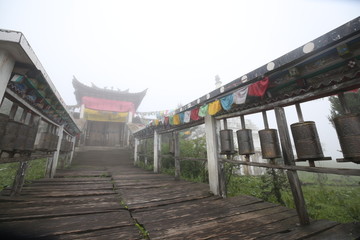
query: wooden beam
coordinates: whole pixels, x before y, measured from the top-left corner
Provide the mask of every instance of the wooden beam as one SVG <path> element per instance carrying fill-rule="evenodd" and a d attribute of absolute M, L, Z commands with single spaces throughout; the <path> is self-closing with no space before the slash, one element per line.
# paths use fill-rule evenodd
<path fill-rule="evenodd" d="M 281 145 L 283 154 L 283 157 L 285 165 L 295 166 L 295 162 L 288 128 L 287 123 L 286 117 L 284 109 L 280 107 L 276 107 L 275 110 L 276 119 L 279 132 Z M 301 225 L 306 225 L 310 224 L 310 220 L 307 211 L 305 201 L 302 190 L 300 181 L 297 174 L 296 170 L 288 170 L 287 175 L 290 186 L 293 196 L 296 208 L 299 218 Z"/>
<path fill-rule="evenodd" d="M 207 150 L 208 167 L 209 181 L 210 191 L 215 195 L 219 195 L 221 194 L 220 190 L 219 175 L 218 152 L 217 130 L 217 126 L 215 118 L 213 116 L 207 115 L 205 118 L 206 146 Z"/>
<path fill-rule="evenodd" d="M 332 174 L 348 176 L 360 176 L 360 169 L 335 168 L 315 167 L 303 166 L 299 166 L 293 165 L 295 166 L 283 165 L 277 165 L 266 163 L 254 162 L 250 162 L 235 160 L 231 160 L 223 158 L 221 158 L 220 161 L 228 162 L 232 164 L 239 165 L 245 165 L 259 167 L 278 169 L 309 172 L 327 174 Z"/>

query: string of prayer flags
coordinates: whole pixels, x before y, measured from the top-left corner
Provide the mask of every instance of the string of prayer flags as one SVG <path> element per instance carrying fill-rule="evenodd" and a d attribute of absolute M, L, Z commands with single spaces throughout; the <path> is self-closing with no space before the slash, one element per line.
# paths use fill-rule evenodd
<path fill-rule="evenodd" d="M 220 111 L 221 109 L 222 111 L 222 109 L 221 105 L 220 100 L 215 100 L 214 102 L 210 103 L 209 102 L 208 110 L 208 114 L 210 115 L 214 115 Z"/>
<path fill-rule="evenodd" d="M 196 121 L 200 119 L 199 113 L 199 109 L 201 108 L 195 108 L 191 110 L 190 116 L 191 120 L 192 120 Z"/>
<path fill-rule="evenodd" d="M 240 88 L 240 89 L 233 93 L 233 99 L 235 104 L 244 104 L 246 100 L 248 92 L 248 86 L 247 86 Z"/>
<path fill-rule="evenodd" d="M 180 120 L 180 116 L 181 115 L 177 114 L 173 116 L 173 125 L 179 125 L 181 123 Z"/>
<path fill-rule="evenodd" d="M 208 106 L 209 108 L 208 104 L 204 104 L 206 105 L 201 106 L 199 110 L 198 115 L 200 117 L 205 117 L 208 113 Z"/>
<path fill-rule="evenodd" d="M 233 94 L 229 94 L 231 95 L 228 95 L 220 99 L 221 105 L 224 110 L 230 110 L 232 106 L 233 102 Z"/>
<path fill-rule="evenodd" d="M 185 123 L 189 123 L 190 121 L 190 119 L 191 111 L 187 111 L 184 113 L 184 117 L 183 122 Z"/>
<path fill-rule="evenodd" d="M 269 79 L 270 78 L 266 77 L 261 80 L 254 83 L 249 86 L 248 93 L 249 96 L 260 96 L 260 97 L 264 96 L 265 93 L 269 85 Z"/>

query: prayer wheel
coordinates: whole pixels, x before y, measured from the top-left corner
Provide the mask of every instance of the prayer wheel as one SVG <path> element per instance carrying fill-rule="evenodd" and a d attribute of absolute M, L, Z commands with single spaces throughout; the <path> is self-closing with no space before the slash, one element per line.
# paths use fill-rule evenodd
<path fill-rule="evenodd" d="M 27 137 L 26 139 L 25 146 L 24 150 L 28 151 L 32 151 L 34 148 L 34 143 L 36 138 L 37 132 L 37 128 L 35 127 L 30 127 L 28 131 Z"/>
<path fill-rule="evenodd" d="M 347 115 L 334 118 L 334 122 L 336 130 L 344 158 L 348 158 L 352 161 L 353 158 L 356 162 L 360 162 L 360 114 L 351 114 Z"/>
<path fill-rule="evenodd" d="M 52 151 L 56 151 L 57 149 L 57 147 L 59 136 L 58 136 L 55 134 L 51 134 L 51 138 L 50 136 L 51 141 L 50 148 L 49 150 Z"/>
<path fill-rule="evenodd" d="M 220 140 L 221 150 L 220 154 L 227 154 L 225 155 L 234 154 L 235 152 L 234 147 L 233 130 L 230 129 L 220 130 Z"/>
<path fill-rule="evenodd" d="M 12 121 L 14 120 L 9 120 L 5 128 L 5 130 L 3 138 L 1 140 L 0 149 L 2 150 L 9 151 L 13 151 L 15 147 L 17 140 L 17 138 L 20 127 L 22 124 L 18 122 Z"/>
<path fill-rule="evenodd" d="M 236 132 L 237 133 L 237 137 L 239 152 L 240 155 L 246 155 L 253 154 L 255 153 L 252 135 L 252 130 L 250 129 L 241 129 Z"/>
<path fill-rule="evenodd" d="M 67 148 L 66 144 L 67 146 L 67 142 L 65 138 L 63 138 L 61 142 L 60 151 L 65 152 L 67 151 L 66 146 Z"/>
<path fill-rule="evenodd" d="M 310 160 L 323 159 L 324 157 L 316 127 L 315 122 L 311 121 L 306 121 L 302 122 L 295 123 L 291 125 L 291 129 L 298 158 L 297 160 Z"/>
<path fill-rule="evenodd" d="M 264 129 L 259 131 L 260 144 L 261 144 L 262 157 L 265 159 L 270 159 L 279 158 L 282 156 L 281 153 L 279 141 L 276 129 Z"/>
<path fill-rule="evenodd" d="M 42 132 L 40 135 L 40 137 L 38 145 L 37 144 L 36 149 L 40 150 L 41 151 L 50 151 L 51 139 L 51 135 L 53 134 L 46 132 Z"/>
<path fill-rule="evenodd" d="M 30 126 L 23 124 L 25 123 L 20 123 L 18 133 L 16 137 L 14 148 L 16 150 L 22 151 L 25 150 L 26 141 L 27 137 L 30 127 Z"/>
<path fill-rule="evenodd" d="M 5 129 L 9 119 L 9 116 L 4 114 L 0 114 L 0 139 L 2 139 L 5 133 Z"/>

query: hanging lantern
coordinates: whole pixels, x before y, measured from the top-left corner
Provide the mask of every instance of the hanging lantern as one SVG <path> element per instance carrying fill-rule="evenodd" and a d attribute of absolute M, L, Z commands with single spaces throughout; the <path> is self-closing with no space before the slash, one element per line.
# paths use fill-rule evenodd
<path fill-rule="evenodd" d="M 311 121 L 306 121 L 302 122 L 295 123 L 291 125 L 291 129 L 293 137 L 298 158 L 297 160 L 312 160 L 323 159 L 324 157 L 320 142 L 315 124 L 315 122 Z"/>
<path fill-rule="evenodd" d="M 233 130 L 230 129 L 220 130 L 220 140 L 221 150 L 220 154 L 223 154 L 230 155 L 235 153 L 234 147 Z"/>
<path fill-rule="evenodd" d="M 255 152 L 253 142 L 252 134 L 252 130 L 250 129 L 241 129 L 236 132 L 237 133 L 237 137 L 239 152 L 240 155 L 245 155 L 254 154 Z"/>
<path fill-rule="evenodd" d="M 270 159 L 279 158 L 281 157 L 281 153 L 279 141 L 277 131 L 276 129 L 264 129 L 259 131 L 260 144 L 261 144 L 262 157 L 265 159 Z"/>
<path fill-rule="evenodd" d="M 344 158 L 354 162 L 360 163 L 360 114 L 350 114 L 348 115 L 342 116 L 334 118 L 334 122 L 336 130 Z"/>

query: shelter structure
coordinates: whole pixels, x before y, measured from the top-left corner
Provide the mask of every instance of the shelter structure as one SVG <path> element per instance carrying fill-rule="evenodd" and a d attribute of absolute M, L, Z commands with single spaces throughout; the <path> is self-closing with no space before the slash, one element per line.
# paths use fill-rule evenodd
<path fill-rule="evenodd" d="M 80 82 L 74 76 L 73 83 L 77 103 L 80 108 L 80 120 L 83 124 L 83 129 L 80 144 L 87 146 L 128 146 L 130 137 L 128 124 L 133 123 L 133 116 L 147 92 L 147 89 L 141 92 L 135 93 L 130 93 L 129 90 L 123 90 L 103 89 L 92 84 L 92 86 L 88 86 Z"/>

